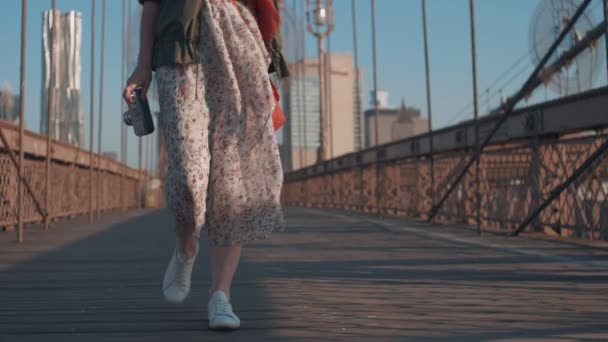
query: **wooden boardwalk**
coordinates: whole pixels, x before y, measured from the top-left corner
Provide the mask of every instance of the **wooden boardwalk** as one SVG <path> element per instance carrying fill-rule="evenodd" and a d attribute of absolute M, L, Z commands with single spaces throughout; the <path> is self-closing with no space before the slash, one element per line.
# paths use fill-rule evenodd
<path fill-rule="evenodd" d="M 526 238 L 509 238 L 491 235 L 478 236 L 464 228 L 427 226 L 415 223 L 301 209 L 289 209 L 287 213 L 288 230 L 246 249 L 233 289 L 233 305 L 243 321 L 242 330 L 230 334 L 206 331 L 206 295 L 208 280 L 206 251 L 202 251 L 195 271 L 191 296 L 183 306 L 174 306 L 163 302 L 160 291 L 161 277 L 173 249 L 170 215 L 165 210 L 108 216 L 92 225 L 78 220 L 59 224 L 47 233 L 35 227 L 26 231 L 26 243 L 17 246 L 11 233 L 0 233 L 0 341 L 391 341 L 424 340 L 450 341 L 509 340 L 559 341 L 582 340 L 608 341 L 608 249 Z"/>

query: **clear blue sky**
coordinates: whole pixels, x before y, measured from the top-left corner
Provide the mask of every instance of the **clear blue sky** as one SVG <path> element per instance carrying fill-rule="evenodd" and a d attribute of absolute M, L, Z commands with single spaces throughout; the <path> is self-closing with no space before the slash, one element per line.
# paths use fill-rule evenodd
<path fill-rule="evenodd" d="M 469 17 L 468 0 L 428 0 L 428 11 L 433 108 L 435 129 L 470 117 L 472 111 L 465 111 L 459 116 L 454 115 L 472 101 Z M 426 113 L 422 35 L 421 6 L 419 0 L 377 0 L 378 88 L 389 91 L 391 104 L 397 105 L 403 97 L 408 105 L 419 107 Z M 485 94 L 485 90 L 503 72 L 524 55 L 520 70 L 532 69 L 528 51 L 528 36 L 530 20 L 539 1 L 533 0 L 478 0 L 476 9 L 478 48 L 478 76 L 480 93 Z M 119 134 L 121 80 L 121 0 L 107 0 L 108 12 L 104 109 L 104 131 L 102 149 L 118 151 L 120 142 Z M 26 128 L 39 131 L 41 80 L 41 20 L 43 10 L 50 8 L 52 0 L 30 0 L 28 8 L 26 107 Z M 19 85 L 20 30 L 21 0 L 2 0 L 3 6 L 0 16 L 0 30 L 5 51 L 0 56 L 0 81 L 8 80 L 17 94 Z M 83 17 L 82 72 L 82 107 L 88 123 L 90 96 L 91 2 L 87 0 L 56 0 L 61 11 L 74 10 L 81 12 Z M 370 0 L 356 0 L 358 9 L 360 63 L 364 73 L 364 88 L 366 100 L 372 87 L 372 70 Z M 332 36 L 332 50 L 338 52 L 352 52 L 351 0 L 335 0 L 335 30 Z M 129 163 L 136 166 L 136 138 L 129 134 Z M 511 94 L 522 82 L 523 74 L 504 89 L 505 96 Z M 307 34 L 307 53 L 313 57 L 316 53 L 316 45 L 311 36 Z M 601 1 L 597 0 L 592 6 L 596 18 L 600 18 Z M 101 0 L 97 0 L 98 25 L 101 21 Z M 483 95 L 479 106 L 483 111 L 489 106 Z M 97 55 L 96 81 L 99 81 L 99 55 Z M 129 0 L 134 12 L 138 7 L 136 0 Z M 301 5 L 301 0 L 285 0 L 290 8 L 294 1 Z M 601 83 L 606 81 L 606 73 L 602 71 Z M 98 101 L 99 86 L 97 82 L 95 95 Z M 101 29 L 99 25 L 97 32 L 99 37 Z M 99 113 L 96 104 L 95 117 Z M 85 130 L 88 142 L 88 126 Z"/>

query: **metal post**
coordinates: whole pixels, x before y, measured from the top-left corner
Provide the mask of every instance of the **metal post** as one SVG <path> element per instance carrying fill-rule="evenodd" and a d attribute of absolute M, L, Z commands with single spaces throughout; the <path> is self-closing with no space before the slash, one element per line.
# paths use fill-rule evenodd
<path fill-rule="evenodd" d="M 147 163 L 150 176 L 152 175 L 152 171 L 153 157 L 154 159 L 153 152 L 153 146 L 154 136 L 152 135 L 150 135 L 148 139 L 147 147 L 148 157 L 148 163 Z"/>
<path fill-rule="evenodd" d="M 295 47 L 294 51 L 295 55 L 294 59 L 295 63 L 295 86 L 298 100 L 293 102 L 297 103 L 298 120 L 299 150 L 299 169 L 303 169 L 304 165 L 305 143 L 304 129 L 305 113 L 302 108 L 306 100 L 303 96 L 303 83 L 304 71 L 302 65 L 303 57 L 301 53 L 300 33 L 298 29 L 298 20 L 296 14 L 296 4 L 295 0 L 293 4 L 294 22 L 293 24 L 294 28 L 294 43 Z"/>
<path fill-rule="evenodd" d="M 434 162 L 434 149 L 433 138 L 432 115 L 431 87 L 430 82 L 430 67 L 429 63 L 428 40 L 427 21 L 426 0 L 422 0 L 423 31 L 425 66 L 426 87 L 428 119 L 429 152 L 430 172 L 430 189 L 431 203 L 434 203 L 435 197 L 435 185 Z"/>
<path fill-rule="evenodd" d="M 150 157 L 149 153 L 150 137 L 149 135 L 141 140 L 143 145 L 144 166 L 143 166 L 146 171 L 147 175 L 149 176 L 150 171 L 149 166 L 149 161 Z"/>
<path fill-rule="evenodd" d="M 19 178 L 18 185 L 18 237 L 18 242 L 23 243 L 24 210 L 23 181 L 22 183 L 24 167 L 24 118 L 26 69 L 26 52 L 27 20 L 27 0 L 22 0 L 21 34 L 20 79 L 19 117 L 19 157 L 18 174 Z"/>
<path fill-rule="evenodd" d="M 324 65 L 323 52 L 323 36 L 319 35 L 317 36 L 318 62 L 319 94 L 319 121 L 321 126 L 320 129 L 320 141 L 318 158 L 317 163 L 327 159 L 327 155 L 326 151 L 327 145 L 327 127 L 326 116 L 324 112 L 325 108 L 324 102 L 325 102 L 325 88 L 323 65 Z"/>
<path fill-rule="evenodd" d="M 333 0 L 326 0 L 324 7 L 322 0 L 316 0 L 316 4 L 314 12 L 314 19 L 310 16 L 308 16 L 309 21 L 308 26 L 308 31 L 314 35 L 318 41 L 318 53 L 319 67 L 318 72 L 319 76 L 320 118 L 320 143 L 318 157 L 318 162 L 326 160 L 328 156 L 328 118 L 325 112 L 325 89 L 324 68 L 323 38 L 329 35 L 333 30 Z M 307 0 L 307 8 L 309 8 L 311 0 Z M 313 29 L 313 20 L 317 30 Z"/>
<path fill-rule="evenodd" d="M 473 97 L 475 128 L 475 138 L 476 154 L 480 156 L 482 152 L 480 149 L 478 107 L 477 71 L 476 48 L 475 12 L 474 5 L 474 0 L 469 0 L 470 8 L 470 15 L 471 43 L 472 65 L 473 96 Z M 476 205 L 476 217 L 477 233 L 481 235 L 481 206 L 480 183 L 480 157 L 476 159 L 475 185 Z"/>
<path fill-rule="evenodd" d="M 138 142 L 138 167 L 140 170 L 148 168 L 144 165 L 148 164 L 144 161 L 144 157 L 145 155 L 147 160 L 147 154 L 144 153 L 144 145 L 143 147 L 144 142 L 144 138 L 140 137 L 137 138 Z M 142 200 L 142 196 L 141 188 L 137 191 L 140 195 L 138 198 L 138 208 L 140 208 L 141 209 L 143 205 Z M 130 33 L 129 36 L 129 40 L 131 36 L 131 34 Z M 130 5 L 129 7 L 129 14 L 130 12 Z M 129 16 L 129 21 L 131 18 L 131 16 Z M 146 142 L 146 148 L 147 146 L 147 140 Z"/>
<path fill-rule="evenodd" d="M 123 87 L 126 83 L 126 41 L 125 37 L 126 17 L 126 12 L 127 0 L 122 0 L 122 13 L 121 40 L 122 44 L 121 59 L 121 84 Z M 120 120 L 119 122 L 121 135 L 120 148 L 120 157 L 121 163 L 125 164 L 125 149 L 124 151 L 126 132 L 126 127 L 124 123 Z M 121 184 L 119 198 L 120 196 L 120 207 L 123 208 L 125 201 L 124 191 L 125 185 L 125 176 L 123 171 L 120 175 L 121 179 L 120 184 Z M 121 101 L 121 111 L 124 113 L 126 110 L 126 106 L 124 101 Z"/>
<path fill-rule="evenodd" d="M 150 162 L 150 171 L 151 177 L 154 177 L 154 168 L 156 157 L 156 151 L 155 147 L 156 145 L 155 141 L 157 137 L 157 135 L 155 134 L 151 136 L 150 147 L 150 155 L 151 153 Z"/>
<path fill-rule="evenodd" d="M 306 17 L 305 12 L 304 2 L 302 0 L 301 5 L 302 16 L 301 14 L 302 22 L 302 29 L 300 33 L 300 40 L 302 57 L 301 64 L 301 72 L 302 78 L 300 81 L 301 84 L 303 121 L 303 145 L 304 151 L 303 166 L 308 164 L 307 148 L 308 144 L 307 127 L 307 118 L 308 114 L 307 109 L 307 89 L 305 79 L 304 79 L 307 74 L 306 63 L 306 38 L 304 30 Z"/>
<path fill-rule="evenodd" d="M 145 149 L 146 153 L 146 168 L 148 171 L 149 175 L 153 174 L 152 173 L 151 165 L 152 163 L 152 155 L 151 151 L 152 147 L 153 137 L 151 134 L 146 140 L 146 145 Z"/>
<path fill-rule="evenodd" d="M 355 75 L 355 84 L 357 112 L 357 117 L 354 119 L 359 121 L 360 130 L 358 139 L 359 141 L 359 146 L 356 146 L 357 150 L 361 150 L 362 146 L 361 145 L 361 129 L 365 128 L 360 126 L 362 121 L 360 109 L 362 108 L 361 103 L 360 74 L 359 68 L 358 49 L 358 37 L 357 30 L 356 11 L 356 7 L 355 0 L 351 0 L 352 20 L 353 46 L 354 61 Z"/>
<path fill-rule="evenodd" d="M 105 53 L 105 42 L 106 20 L 107 5 L 105 0 L 102 1 L 102 21 L 101 44 L 101 54 L 100 77 L 99 100 L 98 129 L 98 153 L 97 158 L 98 162 L 97 177 L 97 216 L 99 216 L 102 209 L 103 192 L 102 187 L 101 155 L 102 149 L 102 123 L 103 115 L 104 75 Z"/>
<path fill-rule="evenodd" d="M 327 129 L 328 133 L 328 148 L 329 158 L 334 158 L 334 151 L 333 144 L 334 146 L 333 135 L 333 114 L 332 91 L 332 79 L 331 46 L 331 37 L 329 34 L 326 41 L 327 43 L 327 48 L 325 64 L 326 90 L 326 99 L 325 103 L 326 107 L 326 111 L 328 119 L 328 125 Z"/>
<path fill-rule="evenodd" d="M 94 89 L 95 83 L 94 84 L 95 74 L 95 22 L 96 0 L 91 0 L 92 5 L 91 34 L 91 78 L 90 101 L 90 152 L 89 156 L 90 158 L 89 183 L 90 187 L 89 194 L 89 221 L 92 222 L 94 215 L 93 201 L 94 195 L 94 180 L 93 182 L 94 168 L 94 109 L 95 111 L 94 103 L 95 93 Z"/>
<path fill-rule="evenodd" d="M 47 104 L 47 126 L 46 149 L 46 162 L 45 197 L 45 206 L 47 214 L 46 218 L 44 221 L 44 229 L 48 230 L 50 224 L 52 212 L 51 208 L 51 146 L 52 142 L 51 135 L 51 123 L 53 118 L 55 70 L 55 45 L 57 21 L 56 10 L 56 0 L 52 0 L 52 11 L 49 19 L 51 22 L 51 35 L 49 44 L 50 50 L 50 57 L 49 84 Z"/>
<path fill-rule="evenodd" d="M 148 138 L 146 150 L 147 155 L 146 162 L 147 168 L 149 172 L 150 176 L 152 176 L 152 168 L 154 156 L 153 149 L 154 135 L 150 134 Z"/>
<path fill-rule="evenodd" d="M 153 146 L 154 138 L 151 134 L 148 140 L 148 168 L 150 176 L 152 177 L 153 173 L 153 161 L 154 155 L 153 150 Z"/>
<path fill-rule="evenodd" d="M 148 135 L 144 141 L 144 167 L 147 171 L 148 169 L 148 174 L 150 174 L 150 156 L 151 158 L 150 149 L 150 144 L 152 141 L 152 137 Z"/>
<path fill-rule="evenodd" d="M 147 144 L 148 140 L 147 137 L 142 137 L 140 140 L 142 144 L 141 147 L 142 145 L 142 169 L 146 171 L 146 175 L 148 173 L 147 166 L 147 161 L 148 157 L 147 150 Z"/>
<path fill-rule="evenodd" d="M 358 39 L 356 15 L 356 4 L 355 0 L 351 0 L 352 19 L 353 43 L 355 70 L 355 89 L 357 93 L 356 97 L 357 113 L 357 120 L 359 120 L 360 127 L 359 138 L 359 145 L 358 150 L 361 150 L 364 144 L 363 138 L 366 134 L 361 134 L 361 130 L 365 131 L 366 127 L 367 121 L 363 122 L 365 125 L 361 125 L 362 122 L 361 113 L 362 106 L 361 101 L 360 74 L 358 48 Z M 362 192 L 363 183 L 362 170 L 360 164 L 358 164 L 356 175 L 357 186 L 359 190 L 358 202 L 355 204 L 357 209 L 362 210 Z"/>
<path fill-rule="evenodd" d="M 299 142 L 299 169 L 303 168 L 304 153 L 303 118 L 302 104 L 306 100 L 302 96 L 302 84 L 301 80 L 302 74 L 300 61 L 301 57 L 300 31 L 298 28 L 298 22 L 296 2 L 292 2 L 292 8 L 291 12 L 286 6 L 284 9 L 293 28 L 293 45 L 295 77 L 290 80 L 290 94 L 292 90 L 295 94 L 291 101 L 292 117 L 295 119 L 294 113 L 297 112 Z M 282 1 L 279 5 L 283 8 Z M 293 108 L 296 103 L 297 107 Z M 286 25 L 286 29 L 290 28 Z"/>
<path fill-rule="evenodd" d="M 371 0 L 371 14 L 372 36 L 372 46 L 373 66 L 373 70 L 374 104 L 374 116 L 375 134 L 374 145 L 377 146 L 379 145 L 379 108 L 378 99 L 377 76 L 377 59 L 376 36 L 376 0 Z"/>
<path fill-rule="evenodd" d="M 162 138 L 161 133 L 160 131 L 157 135 L 155 145 L 155 151 L 157 158 L 155 162 L 154 176 L 160 179 L 161 177 L 160 166 L 161 168 L 160 162 L 161 164 L 161 150 L 162 150 L 161 146 Z M 158 122 L 158 115 L 157 117 L 157 124 Z"/>
<path fill-rule="evenodd" d="M 138 137 L 138 168 L 140 172 L 144 169 L 143 160 L 143 139 L 142 137 Z M 142 208 L 141 192 L 141 188 L 136 192 L 138 193 L 138 197 L 137 208 L 140 209 Z M 141 187 L 141 183 L 140 186 Z"/>
<path fill-rule="evenodd" d="M 604 36 L 605 40 L 606 58 L 606 66 L 608 70 L 608 0 L 603 0 L 603 7 L 605 26 L 605 31 Z M 608 78 L 608 73 L 607 76 Z"/>
<path fill-rule="evenodd" d="M 123 34 L 127 34 L 127 38 L 125 40 L 125 83 L 128 76 L 129 78 L 129 62 L 131 59 L 131 55 L 129 52 L 129 48 L 131 45 L 131 26 L 132 22 L 131 17 L 131 1 L 127 1 L 127 17 L 125 25 L 125 30 L 126 30 Z M 125 131 L 125 164 L 129 164 L 129 128 L 123 124 Z"/>
<path fill-rule="evenodd" d="M 375 141 L 374 147 L 379 146 L 379 111 L 378 94 L 377 71 L 377 57 L 376 34 L 376 0 L 371 0 L 371 14 L 372 36 L 372 46 L 373 68 L 374 103 Z M 377 214 L 382 215 L 382 207 L 380 203 L 381 192 L 380 189 L 380 182 L 381 178 L 380 173 L 381 167 L 379 162 L 376 162 L 375 196 L 376 200 Z"/>
<path fill-rule="evenodd" d="M 302 125 L 303 121 L 301 106 L 304 99 L 301 96 L 301 84 L 300 79 L 302 76 L 300 70 L 301 70 L 299 62 L 300 54 L 299 32 L 297 25 L 298 24 L 296 14 L 296 3 L 295 0 L 292 4 L 292 9 L 291 13 L 287 7 L 285 10 L 291 22 L 293 29 L 292 36 L 293 34 L 293 51 L 294 77 L 289 81 L 290 95 L 293 91 L 296 95 L 292 97 L 291 104 L 292 119 L 296 120 L 295 113 L 297 113 L 297 121 L 299 141 L 298 155 L 299 161 L 298 160 L 299 169 L 303 168 L 304 152 L 303 146 L 304 139 L 302 129 L 303 129 Z M 288 31 L 289 27 L 287 24 L 286 31 Z"/>

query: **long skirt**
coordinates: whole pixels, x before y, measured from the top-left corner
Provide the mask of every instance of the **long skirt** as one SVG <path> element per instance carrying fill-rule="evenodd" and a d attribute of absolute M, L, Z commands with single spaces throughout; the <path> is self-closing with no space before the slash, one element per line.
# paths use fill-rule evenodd
<path fill-rule="evenodd" d="M 202 230 L 207 230 L 210 244 L 216 246 L 227 246 L 267 238 L 272 232 L 284 228 L 280 200 L 283 177 L 278 148 L 272 121 L 274 102 L 268 73 L 269 57 L 254 18 L 245 7 L 233 1 L 221 0 L 202 0 L 200 50 L 200 64 L 158 67 L 156 71 L 160 108 L 159 124 L 167 147 L 168 166 L 165 184 L 167 203 L 175 218 L 177 234 L 199 236 Z"/>

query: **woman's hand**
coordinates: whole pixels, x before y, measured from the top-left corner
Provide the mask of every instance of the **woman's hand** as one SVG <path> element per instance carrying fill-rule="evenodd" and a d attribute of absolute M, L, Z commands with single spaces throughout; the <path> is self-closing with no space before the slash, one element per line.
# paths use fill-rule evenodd
<path fill-rule="evenodd" d="M 147 96 L 147 92 L 151 82 L 152 76 L 152 71 L 150 67 L 138 65 L 135 69 L 132 74 L 127 81 L 126 87 L 123 92 L 123 97 L 127 103 L 133 103 L 133 98 L 134 92 L 136 88 L 141 87 L 144 100 Z"/>
<path fill-rule="evenodd" d="M 141 87 L 144 100 L 147 96 L 147 92 L 151 82 L 152 76 L 151 63 L 152 65 L 152 52 L 154 41 L 155 24 L 158 16 L 160 6 L 157 1 L 144 1 L 140 27 L 140 49 L 137 66 L 128 80 L 125 88 L 123 92 L 123 97 L 127 103 L 132 103 L 134 92 L 137 87 Z"/>

